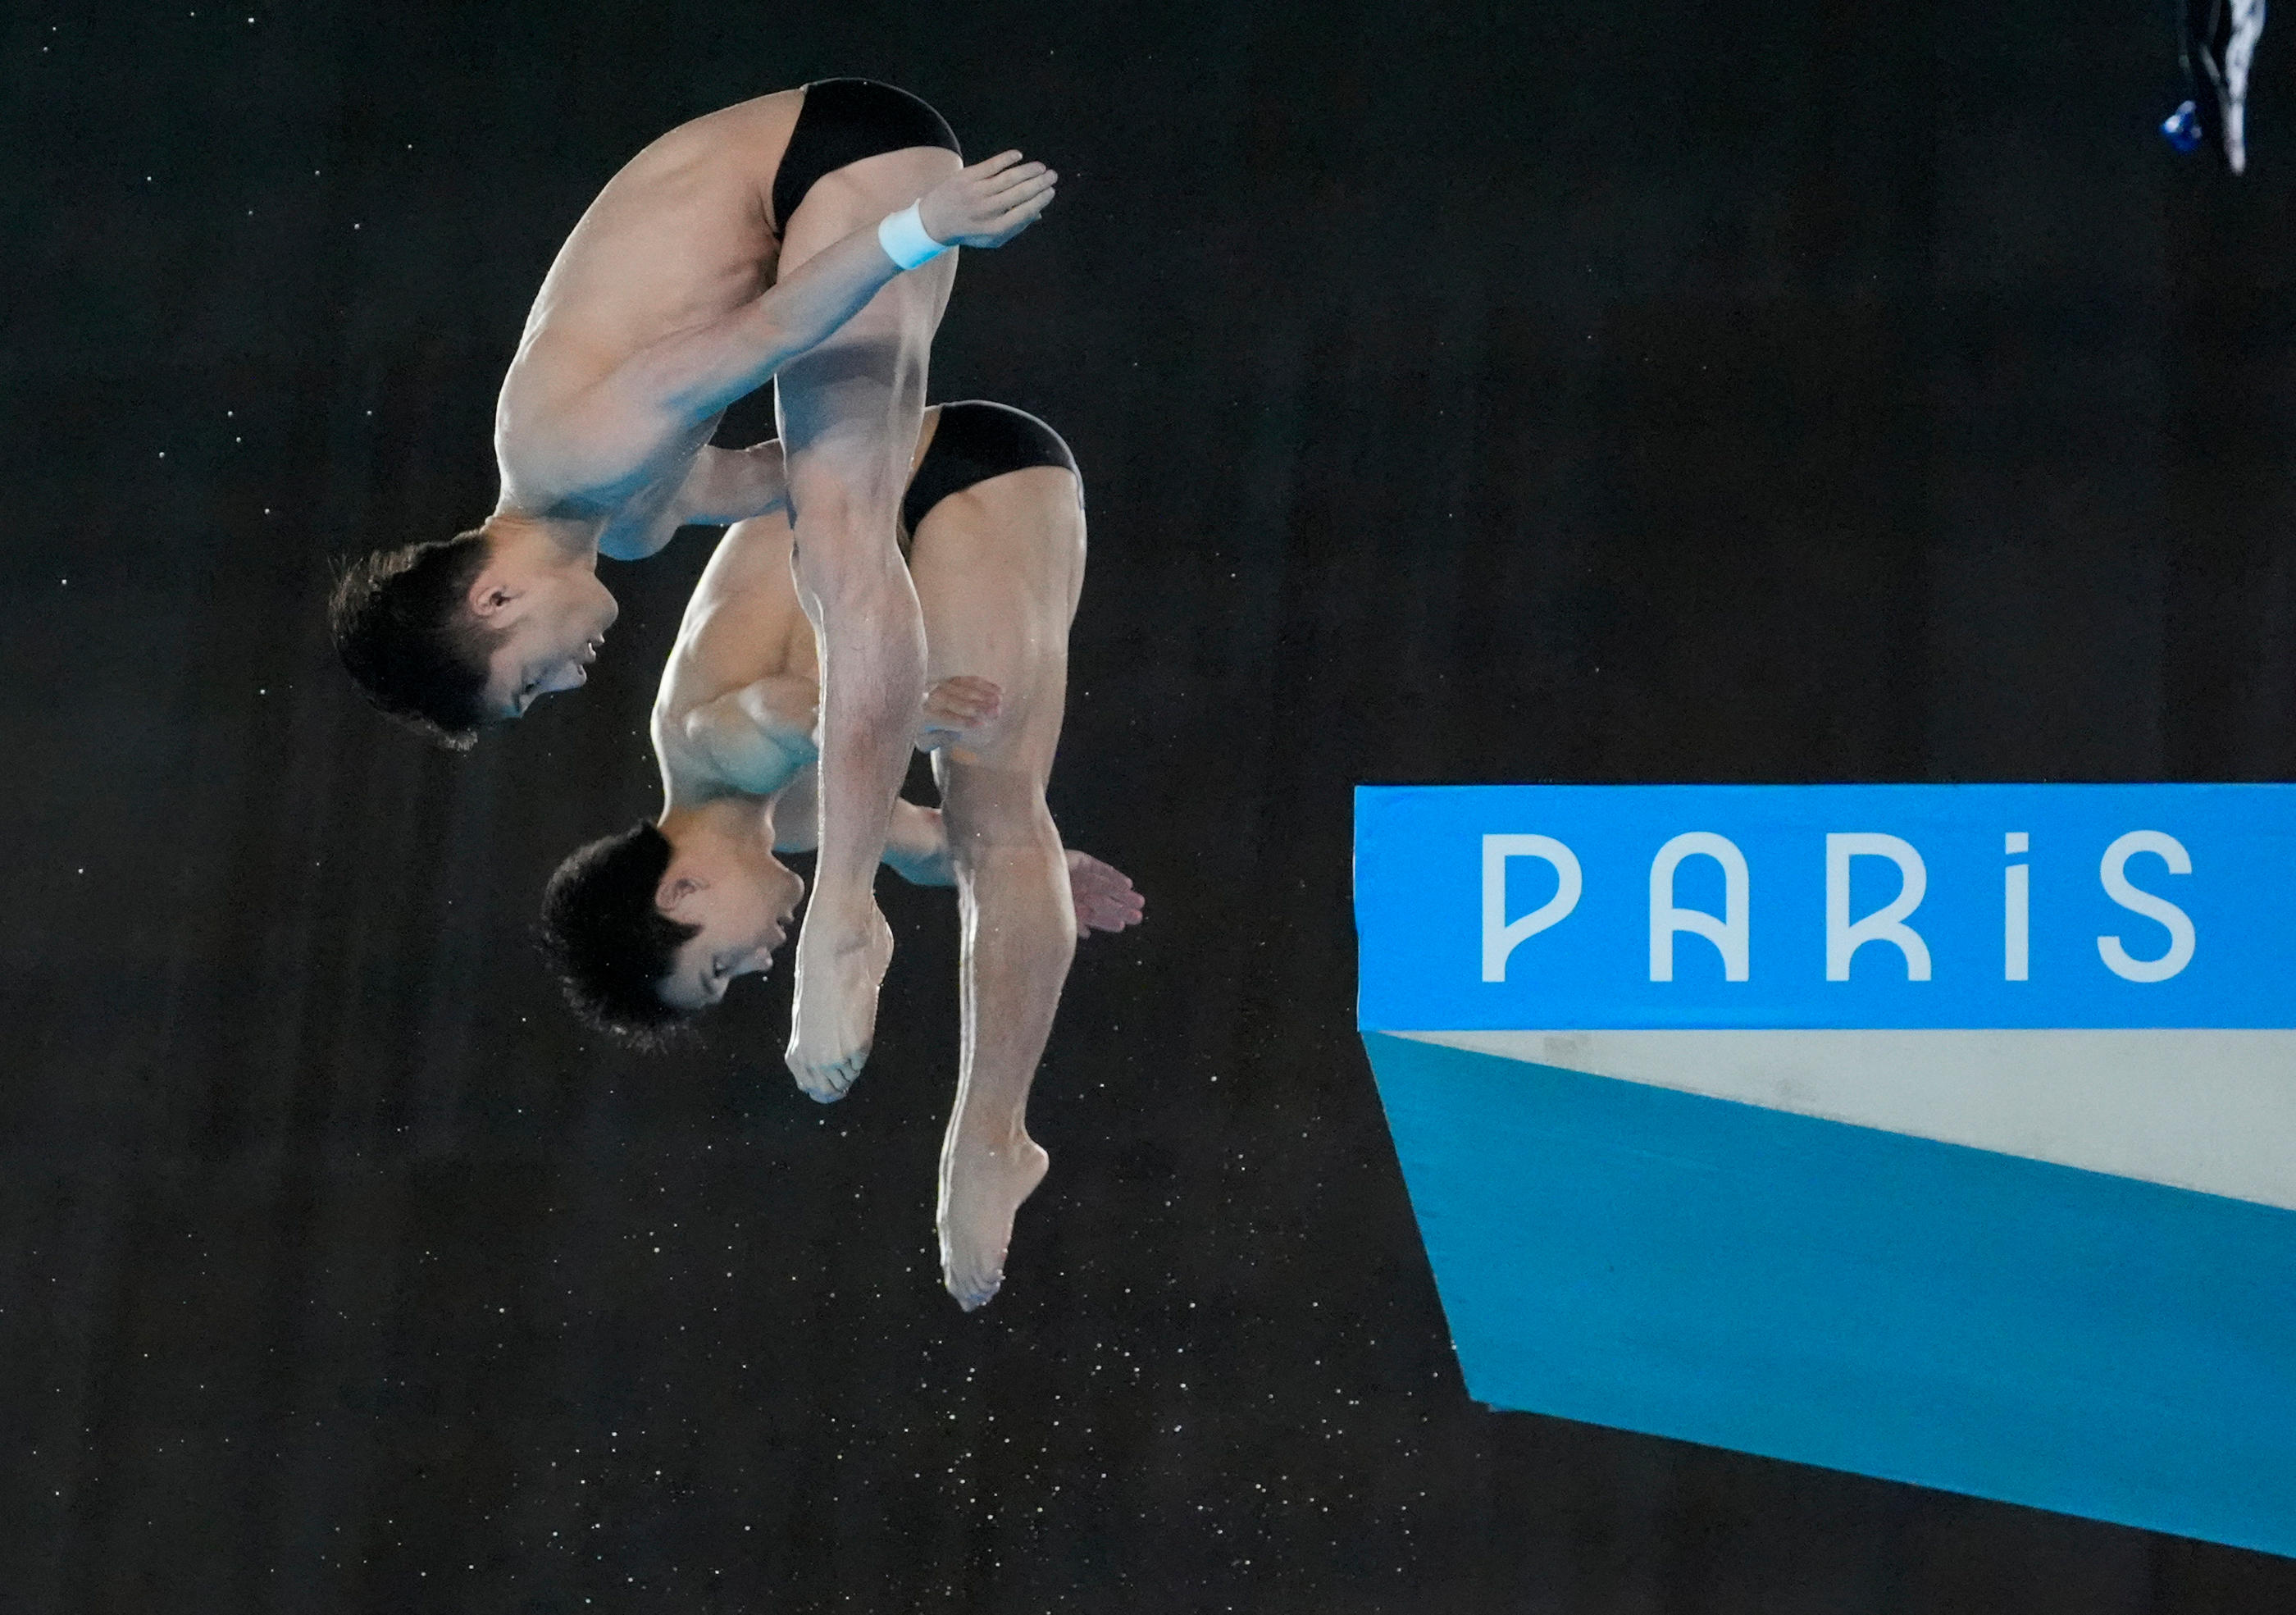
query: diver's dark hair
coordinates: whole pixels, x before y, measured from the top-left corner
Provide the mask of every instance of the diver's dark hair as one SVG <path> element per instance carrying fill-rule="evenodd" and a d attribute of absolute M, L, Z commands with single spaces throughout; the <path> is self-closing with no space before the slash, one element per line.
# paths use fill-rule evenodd
<path fill-rule="evenodd" d="M 670 973 L 677 949 L 701 928 L 668 919 L 655 906 L 655 895 L 673 853 L 672 845 L 655 825 L 643 820 L 627 830 L 587 844 L 569 856 L 551 877 L 543 897 L 539 940 L 571 1008 L 584 1024 L 634 1047 L 654 1051 L 689 1035 L 694 1013 L 668 1005 L 658 995 L 659 984 Z"/>
<path fill-rule="evenodd" d="M 489 540 L 482 529 L 371 554 L 348 565 L 338 579 L 329 600 L 330 624 L 340 658 L 354 680 L 379 710 L 444 747 L 467 751 L 488 716 L 483 707 L 488 655 L 500 636 L 469 612 L 464 602 L 489 555 Z"/>

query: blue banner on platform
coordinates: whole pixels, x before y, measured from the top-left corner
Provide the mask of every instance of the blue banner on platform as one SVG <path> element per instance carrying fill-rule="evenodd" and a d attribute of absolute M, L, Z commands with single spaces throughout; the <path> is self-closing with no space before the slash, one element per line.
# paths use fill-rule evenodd
<path fill-rule="evenodd" d="M 2296 786 L 2082 786 L 1520 787 L 1358 787 L 1356 912 L 1365 958 L 1359 1022 L 1365 1030 L 1507 1028 L 2285 1027 L 2296 1023 Z"/>
<path fill-rule="evenodd" d="M 1357 796 L 1360 1025 L 1468 1386 L 1483 1401 L 2292 1553 L 2296 1549 L 2296 787 L 2263 786 L 1363 787 Z"/>

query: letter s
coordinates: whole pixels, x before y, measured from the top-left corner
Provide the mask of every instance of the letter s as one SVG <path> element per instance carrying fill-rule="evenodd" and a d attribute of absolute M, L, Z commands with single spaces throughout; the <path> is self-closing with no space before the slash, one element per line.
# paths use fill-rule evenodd
<path fill-rule="evenodd" d="M 2106 967 L 2123 979 L 2142 983 L 2161 982 L 2180 973 L 2191 960 L 2197 944 L 2194 926 L 2184 910 L 2162 898 L 2133 886 L 2124 869 L 2130 857 L 2143 852 L 2159 855 L 2172 874 L 2188 875 L 2193 868 L 2186 849 L 2172 836 L 2160 831 L 2140 830 L 2123 835 L 2105 850 L 2099 872 L 2103 889 L 2115 903 L 2161 924 L 2170 935 L 2169 949 L 2157 960 L 2141 960 L 2130 957 L 2118 935 L 2100 935 L 2096 940 L 2099 952 Z"/>

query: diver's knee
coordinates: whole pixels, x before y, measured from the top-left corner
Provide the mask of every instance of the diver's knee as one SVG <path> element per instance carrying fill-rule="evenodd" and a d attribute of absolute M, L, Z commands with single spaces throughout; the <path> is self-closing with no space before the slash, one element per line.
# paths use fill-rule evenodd
<path fill-rule="evenodd" d="M 953 748 L 966 753 L 970 761 L 952 761 L 943 772 L 943 813 L 952 850 L 961 857 L 970 851 L 1041 845 L 1057 848 L 1060 840 L 1039 780 L 1032 773 L 997 766 L 980 754 L 985 745 L 977 730 Z"/>

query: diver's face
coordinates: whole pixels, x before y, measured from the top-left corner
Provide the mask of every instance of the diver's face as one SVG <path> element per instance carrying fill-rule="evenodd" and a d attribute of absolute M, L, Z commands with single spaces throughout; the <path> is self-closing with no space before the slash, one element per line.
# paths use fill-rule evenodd
<path fill-rule="evenodd" d="M 805 888 L 801 878 L 769 855 L 759 865 L 713 870 L 682 869 L 676 861 L 667 873 L 656 905 L 668 919 L 701 927 L 674 955 L 672 969 L 656 990 L 666 1004 L 692 1011 L 720 1002 L 733 976 L 766 971 L 785 936 Z"/>
<path fill-rule="evenodd" d="M 481 609 L 480 616 L 503 634 L 490 654 L 486 707 L 500 721 L 520 717 L 543 695 L 572 690 L 584 683 L 607 630 L 619 614 L 619 605 L 594 573 L 581 568 L 537 573 L 506 587 L 490 612 Z"/>

